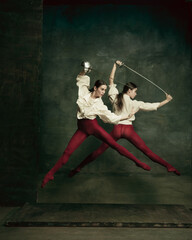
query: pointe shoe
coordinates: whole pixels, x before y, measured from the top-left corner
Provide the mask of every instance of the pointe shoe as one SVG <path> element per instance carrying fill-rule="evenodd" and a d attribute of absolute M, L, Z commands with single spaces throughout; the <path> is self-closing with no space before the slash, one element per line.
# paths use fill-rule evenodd
<path fill-rule="evenodd" d="M 51 174 L 46 174 L 46 175 L 43 180 L 41 186 L 41 188 L 44 188 L 45 186 L 49 181 L 54 179 L 54 176 L 50 175 Z"/>
<path fill-rule="evenodd" d="M 72 171 L 68 174 L 68 178 L 69 176 L 70 178 L 74 176 L 75 175 L 81 171 L 77 169 L 75 169 L 71 170 Z"/>
<path fill-rule="evenodd" d="M 140 162 L 141 163 L 136 163 L 137 166 L 143 168 L 145 170 L 150 171 L 151 169 L 151 167 L 144 163 Z"/>
<path fill-rule="evenodd" d="M 173 167 L 169 168 L 167 168 L 168 173 L 169 172 L 172 172 L 177 175 L 180 176 L 181 175 L 179 171 Z"/>

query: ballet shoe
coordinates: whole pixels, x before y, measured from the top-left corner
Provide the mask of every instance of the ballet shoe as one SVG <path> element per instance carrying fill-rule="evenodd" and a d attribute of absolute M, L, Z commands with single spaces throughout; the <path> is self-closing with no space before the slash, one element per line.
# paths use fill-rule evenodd
<path fill-rule="evenodd" d="M 54 179 L 54 176 L 48 173 L 49 174 L 46 174 L 42 182 L 41 187 L 42 188 L 46 187 L 45 186 L 49 181 Z"/>
<path fill-rule="evenodd" d="M 151 169 L 151 167 L 144 163 L 140 162 L 141 163 L 136 163 L 137 166 L 143 168 L 145 170 L 150 171 Z"/>
<path fill-rule="evenodd" d="M 173 167 L 169 168 L 167 168 L 168 173 L 169 172 L 172 172 L 177 175 L 180 176 L 181 175 L 179 171 Z"/>
<path fill-rule="evenodd" d="M 68 174 L 68 178 L 69 176 L 70 178 L 74 176 L 75 175 L 80 172 L 80 169 L 75 169 L 71 170 L 72 171 Z"/>

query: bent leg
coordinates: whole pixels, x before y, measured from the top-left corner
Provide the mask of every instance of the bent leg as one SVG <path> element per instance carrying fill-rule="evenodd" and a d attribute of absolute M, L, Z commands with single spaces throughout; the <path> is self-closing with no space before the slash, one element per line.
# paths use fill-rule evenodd
<path fill-rule="evenodd" d="M 180 173 L 170 164 L 154 153 L 152 151 L 145 143 L 141 138 L 134 130 L 133 128 L 131 129 L 128 130 L 130 131 L 127 131 L 124 137 L 132 143 L 147 156 L 153 161 L 158 163 L 163 166 L 166 167 L 169 172 L 173 172 L 178 175 L 180 175 Z"/>
<path fill-rule="evenodd" d="M 87 134 L 82 131 L 78 129 L 72 137 L 67 146 L 63 154 L 62 155 L 51 170 L 46 174 L 42 183 L 41 187 L 44 187 L 47 183 L 49 180 L 53 180 L 54 179 L 54 175 L 62 166 L 68 162 L 69 158 L 74 151 L 79 147 L 88 136 Z"/>

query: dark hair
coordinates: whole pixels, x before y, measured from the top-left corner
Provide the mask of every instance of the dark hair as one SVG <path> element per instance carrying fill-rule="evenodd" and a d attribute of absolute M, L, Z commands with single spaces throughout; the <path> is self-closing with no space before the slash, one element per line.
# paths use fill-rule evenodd
<path fill-rule="evenodd" d="M 93 92 L 94 91 L 94 87 L 98 88 L 102 85 L 106 85 L 107 86 L 106 82 L 102 80 L 97 80 L 94 85 L 95 86 L 88 91 Z"/>
<path fill-rule="evenodd" d="M 116 100 L 115 104 L 118 110 L 122 110 L 123 104 L 123 95 L 130 89 L 132 90 L 138 87 L 133 83 L 131 82 L 128 83 L 127 82 L 125 86 L 124 84 L 123 90 L 122 92 L 118 94 Z"/>

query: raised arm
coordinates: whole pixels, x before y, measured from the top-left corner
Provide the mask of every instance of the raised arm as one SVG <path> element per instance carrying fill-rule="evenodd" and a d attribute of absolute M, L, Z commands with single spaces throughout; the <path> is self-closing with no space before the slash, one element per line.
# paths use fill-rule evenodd
<path fill-rule="evenodd" d="M 173 99 L 171 95 L 166 94 L 166 99 L 164 101 L 160 102 L 159 106 L 157 107 L 159 108 L 163 106 L 169 102 Z"/>
<path fill-rule="evenodd" d="M 109 85 L 113 85 L 114 83 L 114 79 L 117 66 L 117 65 L 121 66 L 122 64 L 122 62 L 118 60 L 114 63 L 109 79 Z"/>
<path fill-rule="evenodd" d="M 77 85 L 79 89 L 78 90 L 78 97 L 84 97 L 85 95 L 89 93 L 90 83 L 90 78 L 87 74 L 86 76 L 86 73 L 83 69 L 78 75 L 76 79 L 76 85 Z"/>

